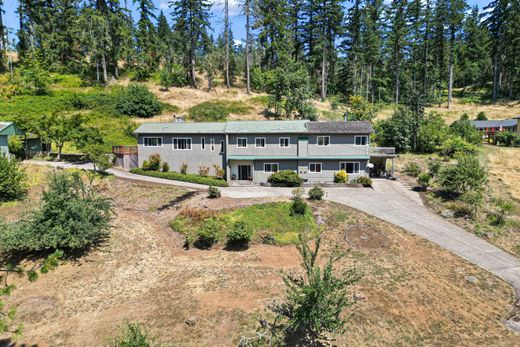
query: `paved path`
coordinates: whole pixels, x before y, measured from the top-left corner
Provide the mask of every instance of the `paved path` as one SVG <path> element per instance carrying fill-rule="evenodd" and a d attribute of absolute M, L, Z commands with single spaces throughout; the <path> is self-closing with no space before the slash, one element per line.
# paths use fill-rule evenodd
<path fill-rule="evenodd" d="M 374 180 L 374 189 L 346 188 L 326 188 L 326 199 L 352 207 L 389 222 L 426 239 L 455 254 L 487 270 L 511 284 L 520 295 L 520 260 L 512 255 L 487 242 L 451 223 L 424 207 L 418 194 L 402 186 L 399 182 L 384 180 Z M 253 186 L 237 187 L 221 188 L 223 195 L 236 198 L 249 198 L 273 196 L 291 196 L 291 188 L 277 188 Z M 154 183 L 180 186 L 190 189 L 207 189 L 207 186 L 132 174 L 128 172 L 115 169 L 108 171 L 118 177 Z M 84 164 L 80 165 L 65 163 L 30 161 L 34 164 L 68 168 L 92 169 L 92 164 Z"/>

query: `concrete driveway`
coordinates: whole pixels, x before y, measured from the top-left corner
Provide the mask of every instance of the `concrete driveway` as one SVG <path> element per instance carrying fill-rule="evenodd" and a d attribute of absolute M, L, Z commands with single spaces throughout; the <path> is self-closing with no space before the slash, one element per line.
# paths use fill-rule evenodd
<path fill-rule="evenodd" d="M 487 270 L 511 284 L 520 295 L 520 259 L 508 253 L 451 223 L 424 207 L 418 194 L 404 187 L 399 182 L 384 180 L 375 180 L 373 189 L 367 188 L 326 188 L 326 199 L 355 208 L 400 227 L 414 234 L 424 238 L 478 266 Z M 292 189 L 254 186 L 240 186 L 238 187 L 220 188 L 224 196 L 236 198 L 249 198 L 275 196 L 291 196 Z M 199 189 L 206 190 L 208 186 L 137 175 L 124 171 L 112 169 L 110 173 L 118 177 L 160 184 L 180 186 L 190 189 Z M 36 161 L 29 161 L 33 164 L 67 168 L 79 168 L 89 170 L 93 169 L 91 164 L 75 165 L 77 164 Z"/>

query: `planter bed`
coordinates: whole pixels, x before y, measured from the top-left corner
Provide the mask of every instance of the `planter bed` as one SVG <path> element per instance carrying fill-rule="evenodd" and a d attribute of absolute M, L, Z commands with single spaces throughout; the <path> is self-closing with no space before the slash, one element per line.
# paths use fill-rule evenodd
<path fill-rule="evenodd" d="M 173 180 L 193 183 L 210 186 L 225 187 L 229 186 L 225 180 L 216 178 L 199 176 L 200 175 L 188 174 L 183 174 L 171 171 L 172 172 L 148 171 L 144 170 L 140 168 L 130 170 L 130 172 L 135 174 Z"/>
<path fill-rule="evenodd" d="M 316 186 L 325 188 L 328 187 L 334 188 L 335 187 L 344 187 L 357 188 L 361 188 L 365 187 L 362 184 L 358 183 L 304 183 L 303 182 L 302 187 L 312 187 Z M 261 186 L 270 187 L 289 187 L 288 185 L 280 183 L 260 183 Z M 290 187 L 293 188 L 295 187 Z"/>

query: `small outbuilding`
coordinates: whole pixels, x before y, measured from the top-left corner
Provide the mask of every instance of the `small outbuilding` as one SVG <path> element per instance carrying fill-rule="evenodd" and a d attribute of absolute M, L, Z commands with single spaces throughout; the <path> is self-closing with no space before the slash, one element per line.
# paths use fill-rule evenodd
<path fill-rule="evenodd" d="M 10 156 L 9 149 L 9 138 L 16 135 L 21 136 L 25 135 L 24 131 L 17 127 L 14 123 L 10 122 L 0 122 L 0 154 L 3 155 Z"/>

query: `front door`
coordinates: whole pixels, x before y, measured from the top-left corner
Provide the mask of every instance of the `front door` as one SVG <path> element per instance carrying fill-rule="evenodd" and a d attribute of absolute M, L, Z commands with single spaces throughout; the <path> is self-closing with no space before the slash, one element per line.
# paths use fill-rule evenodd
<path fill-rule="evenodd" d="M 251 165 L 238 165 L 238 179 L 241 180 L 248 180 L 252 177 L 251 174 Z"/>

